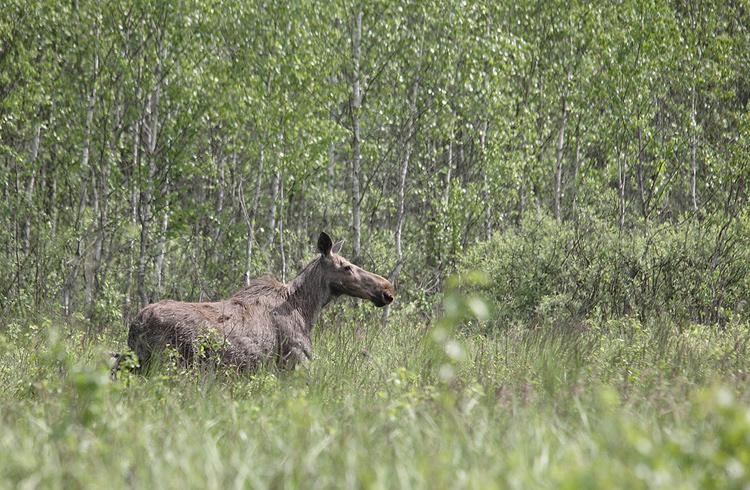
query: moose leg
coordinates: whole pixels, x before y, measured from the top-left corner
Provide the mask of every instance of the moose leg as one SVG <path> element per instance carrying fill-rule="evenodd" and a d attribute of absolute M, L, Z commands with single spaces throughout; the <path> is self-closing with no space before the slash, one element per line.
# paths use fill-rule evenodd
<path fill-rule="evenodd" d="M 290 369 L 294 369 L 298 364 L 306 369 L 309 369 L 311 359 L 311 355 L 304 350 L 296 347 L 293 347 L 290 352 L 288 357 L 287 364 Z"/>
<path fill-rule="evenodd" d="M 308 368 L 312 357 L 312 345 L 309 337 L 303 333 L 292 331 L 282 331 L 280 342 L 280 352 L 279 365 L 284 368 L 291 369 L 298 365 Z"/>
<path fill-rule="evenodd" d="M 136 368 L 136 372 L 146 371 L 151 359 L 152 348 L 146 338 L 146 333 L 142 325 L 138 323 L 131 324 L 128 339 L 128 347 L 136 354 L 138 361 L 138 367 Z"/>

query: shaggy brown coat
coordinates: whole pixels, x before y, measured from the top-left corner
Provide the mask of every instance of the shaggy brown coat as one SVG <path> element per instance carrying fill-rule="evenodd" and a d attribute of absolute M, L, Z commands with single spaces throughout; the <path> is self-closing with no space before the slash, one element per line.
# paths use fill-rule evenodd
<path fill-rule="evenodd" d="M 227 300 L 215 302 L 192 303 L 167 300 L 149 305 L 142 309 L 130 325 L 127 345 L 137 354 L 142 369 L 148 366 L 154 354 L 168 346 L 174 347 L 186 364 L 192 363 L 197 353 L 200 338 L 214 330 L 214 338 L 207 343 L 218 350 L 219 359 L 225 364 L 246 371 L 252 371 L 262 363 L 271 361 L 287 368 L 298 363 L 307 364 L 312 357 L 311 331 L 322 309 L 333 298 L 342 294 L 368 299 L 378 306 L 384 306 L 393 300 L 394 290 L 392 284 L 382 277 L 359 268 L 339 255 L 341 241 L 334 245 L 327 234 L 321 233 L 318 242 L 320 256 L 307 265 L 299 275 L 286 285 L 269 276 L 259 278 Z"/>

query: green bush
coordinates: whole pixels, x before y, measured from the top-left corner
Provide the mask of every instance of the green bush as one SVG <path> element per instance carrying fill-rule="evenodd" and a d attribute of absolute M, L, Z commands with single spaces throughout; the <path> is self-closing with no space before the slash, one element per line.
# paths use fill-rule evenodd
<path fill-rule="evenodd" d="M 489 240 L 470 248 L 461 260 L 459 270 L 481 270 L 488 274 L 490 281 L 482 291 L 496 303 L 497 319 L 500 323 L 525 322 L 579 322 L 592 316 L 603 319 L 624 316 L 636 316 L 642 320 L 655 316 L 669 315 L 679 321 L 723 324 L 734 317 L 747 320 L 749 312 L 746 296 L 750 283 L 750 219 L 745 215 L 735 219 L 727 218 L 701 222 L 692 220 L 679 224 L 650 224 L 630 230 L 622 230 L 595 219 L 581 219 L 573 223 L 559 223 L 549 218 L 526 220 L 521 227 L 497 233 Z"/>

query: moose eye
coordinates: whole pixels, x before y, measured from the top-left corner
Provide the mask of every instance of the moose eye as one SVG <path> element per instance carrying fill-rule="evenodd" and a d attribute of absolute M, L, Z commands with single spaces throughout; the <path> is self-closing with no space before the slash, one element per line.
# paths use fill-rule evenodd
<path fill-rule="evenodd" d="M 348 273 L 352 272 L 352 266 L 348 265 L 347 265 L 343 267 L 343 270 Z"/>

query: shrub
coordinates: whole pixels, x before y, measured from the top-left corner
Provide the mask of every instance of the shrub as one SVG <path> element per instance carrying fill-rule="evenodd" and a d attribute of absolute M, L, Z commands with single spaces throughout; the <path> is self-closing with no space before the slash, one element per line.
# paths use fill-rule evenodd
<path fill-rule="evenodd" d="M 549 218 L 525 221 L 521 227 L 497 233 L 489 240 L 471 247 L 461 260 L 459 270 L 479 269 L 487 273 L 491 281 L 482 289 L 495 303 L 498 323 L 579 321 L 594 316 L 604 319 L 632 315 L 644 320 L 649 317 L 669 315 L 682 322 L 723 323 L 735 316 L 746 320 L 750 311 L 745 298 L 750 282 L 750 218 L 743 216 L 736 219 L 728 218 L 702 222 L 689 221 L 679 224 L 648 224 L 636 229 L 622 230 L 595 219 L 581 219 L 573 223 L 559 223 Z"/>

